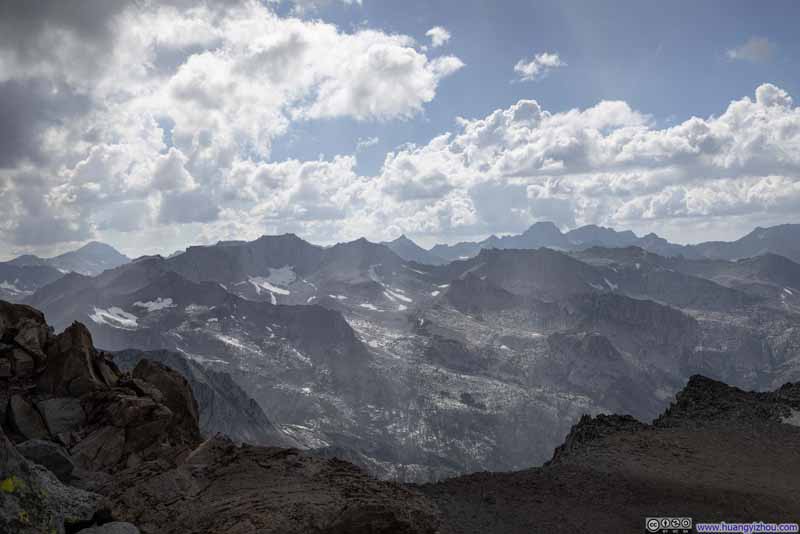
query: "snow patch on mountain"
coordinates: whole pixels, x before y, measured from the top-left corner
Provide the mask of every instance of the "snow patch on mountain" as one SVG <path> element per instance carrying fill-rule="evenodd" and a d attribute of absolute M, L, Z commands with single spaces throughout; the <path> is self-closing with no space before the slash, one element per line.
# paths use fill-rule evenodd
<path fill-rule="evenodd" d="M 290 295 L 290 291 L 286 289 L 273 285 L 269 278 L 261 277 L 249 277 L 247 281 L 254 286 L 258 294 L 262 294 L 263 290 L 273 294 Z"/>
<path fill-rule="evenodd" d="M 190 315 L 195 315 L 205 313 L 212 310 L 215 307 L 211 307 L 203 305 L 194 304 L 190 304 L 185 307 L 185 312 Z"/>
<path fill-rule="evenodd" d="M 423 275 L 428 275 L 428 273 L 415 269 L 412 268 L 406 265 L 403 266 L 410 271 Z"/>
<path fill-rule="evenodd" d="M 94 307 L 93 310 L 95 312 L 89 315 L 90 319 L 98 324 L 104 324 L 116 328 L 127 330 L 136 330 L 138 327 L 138 317 L 125 311 L 118 307 L 112 307 L 105 309 Z"/>
<path fill-rule="evenodd" d="M 18 288 L 16 284 L 19 284 L 19 279 L 15 279 L 13 283 L 11 283 L 6 280 L 0 283 L 0 289 L 5 290 L 18 295 L 29 295 L 33 293 L 32 291 L 26 291 Z"/>
<path fill-rule="evenodd" d="M 362 303 L 358 305 L 363 308 L 375 311 L 384 311 L 370 303 Z"/>
<path fill-rule="evenodd" d="M 397 289 L 392 288 L 392 289 L 385 287 L 384 291 L 384 295 L 391 300 L 395 301 L 399 300 L 410 304 L 414 300 L 410 298 L 403 294 L 403 290 Z"/>
<path fill-rule="evenodd" d="M 144 308 L 149 312 L 153 312 L 161 310 L 176 307 L 171 298 L 163 298 L 159 297 L 154 301 L 149 301 L 145 302 L 137 301 L 133 303 L 133 306 Z"/>
<path fill-rule="evenodd" d="M 290 285 L 296 281 L 297 277 L 294 271 L 294 266 L 287 265 L 279 268 L 269 268 L 269 275 L 267 279 L 271 284 L 285 287 Z"/>
<path fill-rule="evenodd" d="M 238 339 L 234 337 L 222 334 L 217 333 L 213 334 L 216 339 L 229 346 L 233 347 L 242 351 L 254 354 L 261 354 L 261 351 L 257 348 L 249 346 L 245 343 Z"/>

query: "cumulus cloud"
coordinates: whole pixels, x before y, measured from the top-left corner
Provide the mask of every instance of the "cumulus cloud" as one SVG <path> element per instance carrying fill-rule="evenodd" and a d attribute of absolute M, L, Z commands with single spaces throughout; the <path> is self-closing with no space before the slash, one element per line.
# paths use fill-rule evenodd
<path fill-rule="evenodd" d="M 273 144 L 297 122 L 345 118 L 350 121 L 402 121 L 423 112 L 444 79 L 464 66 L 456 56 L 428 54 L 412 37 L 363 28 L 349 33 L 323 21 L 279 17 L 264 4 L 251 0 L 200 3 L 174 0 L 167 2 L 102 2 L 93 24 L 86 10 L 91 3 L 48 2 L 41 22 L 30 9 L 17 16 L 20 28 L 10 28 L 7 17 L 0 17 L 0 29 L 18 33 L 25 47 L 0 30 L 0 161 L 0 242 L 5 250 L 46 252 L 94 237 L 112 236 L 132 245 L 131 253 L 151 252 L 158 235 L 172 246 L 289 231 L 323 243 L 365 236 L 378 241 L 404 232 L 430 241 L 485 237 L 488 233 L 517 232 L 536 220 L 550 219 L 564 226 L 590 223 L 639 228 L 704 228 L 728 224 L 731 218 L 756 224 L 796 214 L 800 199 L 800 111 L 787 91 L 767 83 L 756 88 L 754 95 L 731 102 L 709 118 L 694 117 L 668 128 L 657 128 L 651 118 L 622 101 L 602 101 L 587 108 L 555 111 L 529 98 L 477 118 L 458 119 L 452 131 L 437 133 L 427 143 L 402 145 L 387 154 L 379 171 L 370 177 L 358 173 L 357 155 L 378 142 L 376 138 L 358 138 L 352 154 L 312 160 L 271 161 Z M 537 79 L 564 63 L 555 53 L 542 53 L 516 64 L 521 79 Z"/>
<path fill-rule="evenodd" d="M 309 13 L 313 14 L 322 8 L 334 3 L 339 2 L 347 6 L 360 6 L 363 4 L 363 0 L 267 0 L 271 3 L 278 4 L 282 2 L 293 4 L 292 13 L 299 15 L 303 15 Z"/>
<path fill-rule="evenodd" d="M 428 30 L 425 35 L 430 38 L 431 42 L 431 46 L 435 48 L 442 46 L 450 40 L 451 36 L 450 32 L 442 26 L 435 26 Z"/>
<path fill-rule="evenodd" d="M 558 53 L 542 52 L 529 59 L 522 58 L 514 65 L 514 70 L 519 76 L 519 81 L 534 81 L 545 77 L 553 69 L 568 65 L 559 57 Z"/>
<path fill-rule="evenodd" d="M 5 126 L 0 134 L 0 182 L 7 221 L 0 225 L 0 240 L 34 248 L 46 242 L 77 241 L 105 232 L 201 222 L 213 225 L 222 217 L 233 217 L 252 212 L 266 220 L 278 213 L 304 220 L 342 218 L 342 207 L 334 209 L 328 193 L 316 199 L 315 178 L 292 178 L 266 165 L 275 139 L 285 134 L 292 122 L 348 118 L 358 121 L 385 121 L 411 118 L 435 97 L 439 83 L 464 65 L 454 56 L 429 57 L 411 37 L 363 28 L 348 33 L 322 21 L 277 16 L 268 6 L 256 0 L 137 2 L 119 0 L 78 2 L 66 0 L 8 4 L 0 17 L 0 115 Z M 59 224 L 61 231 L 39 236 L 34 230 L 45 220 Z M 291 209 L 276 210 L 276 202 L 256 202 L 264 197 L 296 202 Z M 347 159 L 326 162 L 333 168 L 347 167 L 350 178 L 354 163 Z M 299 175 L 324 172 L 312 162 Z M 37 195 L 45 201 L 36 205 L 24 199 Z M 296 189 L 279 189 L 290 182 Z M 305 9 L 317 3 L 300 2 Z"/>
<path fill-rule="evenodd" d="M 740 60 L 757 63 L 767 61 L 771 59 L 775 51 L 775 47 L 767 38 L 754 36 L 749 38 L 745 43 L 737 47 L 726 50 L 727 57 L 731 60 Z"/>
<path fill-rule="evenodd" d="M 356 152 L 360 152 L 374 146 L 378 144 L 380 141 L 378 137 L 368 137 L 366 138 L 358 138 L 356 145 Z"/>
<path fill-rule="evenodd" d="M 668 226 L 686 218 L 705 222 L 723 217 L 741 217 L 751 222 L 796 214 L 800 184 L 800 111 L 786 92 L 770 83 L 757 87 L 754 99 L 746 97 L 730 103 L 721 115 L 705 119 L 694 117 L 670 128 L 656 129 L 649 118 L 622 102 L 603 101 L 589 108 L 557 112 L 545 111 L 537 101 L 524 100 L 479 119 L 459 120 L 459 131 L 437 137 L 425 146 L 411 146 L 388 155 L 380 178 L 384 191 L 396 202 L 382 205 L 397 227 L 408 233 L 440 233 L 453 236 L 485 235 L 490 232 L 519 231 L 535 220 L 554 220 L 565 226 L 593 223 L 622 227 L 648 228 Z M 429 205 L 434 198 L 438 212 L 430 221 L 420 221 L 419 213 L 431 214 Z M 446 217 L 441 211 L 457 210 L 458 216 Z"/>

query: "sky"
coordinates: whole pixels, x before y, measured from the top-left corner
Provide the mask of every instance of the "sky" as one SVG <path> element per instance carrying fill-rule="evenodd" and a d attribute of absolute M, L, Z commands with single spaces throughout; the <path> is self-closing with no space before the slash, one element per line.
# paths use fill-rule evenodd
<path fill-rule="evenodd" d="M 530 1 L 232 0 L 203 1 L 39 0 L 24 2 L 0 0 L 0 213 L 0 259 L 24 253 L 54 255 L 93 239 L 110 243 L 130 256 L 171 252 L 189 245 L 291 232 L 321 245 L 363 237 L 380 242 L 405 234 L 426 246 L 520 232 L 536 221 L 551 220 L 565 230 L 588 223 L 657 234 L 679 243 L 738 238 L 756 227 L 800 220 L 800 64 L 800 40 L 795 35 L 800 6 L 797 2 Z"/>

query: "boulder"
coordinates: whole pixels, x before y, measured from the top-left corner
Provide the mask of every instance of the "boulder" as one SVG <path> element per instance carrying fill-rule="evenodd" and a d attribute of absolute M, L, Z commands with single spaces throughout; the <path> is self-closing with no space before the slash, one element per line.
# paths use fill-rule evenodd
<path fill-rule="evenodd" d="M 4 333 L 7 329 L 12 328 L 22 317 L 39 317 L 44 324 L 44 314 L 31 307 L 12 303 L 0 300 L 0 332 Z"/>
<path fill-rule="evenodd" d="M 143 380 L 135 378 L 131 378 L 130 381 L 125 383 L 125 386 L 134 389 L 139 395 L 148 396 L 157 402 L 163 402 L 164 396 L 158 388 Z"/>
<path fill-rule="evenodd" d="M 35 369 L 35 361 L 33 357 L 21 349 L 14 349 L 11 354 L 11 358 L 14 376 L 23 377 L 32 375 Z"/>
<path fill-rule="evenodd" d="M 36 439 L 45 438 L 49 436 L 45 423 L 41 416 L 32 404 L 20 395 L 13 395 L 9 402 L 9 417 L 14 429 L 26 439 Z"/>
<path fill-rule="evenodd" d="M 120 372 L 98 355 L 93 346 L 91 335 L 84 325 L 76 322 L 55 338 L 48 348 L 46 369 L 40 378 L 38 385 L 41 391 L 55 395 L 78 397 L 90 392 L 106 389 L 115 384 Z"/>
<path fill-rule="evenodd" d="M 88 470 L 95 471 L 109 469 L 119 463 L 123 458 L 125 446 L 125 429 L 113 426 L 105 426 L 90 434 L 70 450 L 77 464 Z"/>
<path fill-rule="evenodd" d="M 64 448 L 57 444 L 47 440 L 34 439 L 23 442 L 17 445 L 17 449 L 25 458 L 50 470 L 57 478 L 63 482 L 69 482 L 72 473 L 75 467 L 71 457 Z"/>
<path fill-rule="evenodd" d="M 34 356 L 41 362 L 45 359 L 45 348 L 49 334 L 49 330 L 46 325 L 38 322 L 38 319 L 27 319 L 18 325 L 19 330 L 17 334 L 14 338 L 14 342 L 21 347 L 28 353 Z"/>
<path fill-rule="evenodd" d="M 125 522 L 110 522 L 112 523 L 107 523 L 100 526 L 93 527 L 79 531 L 79 534 L 140 534 L 140 531 L 133 524 Z"/>
<path fill-rule="evenodd" d="M 68 397 L 58 397 L 44 400 L 37 403 L 36 405 L 46 424 L 51 435 L 55 436 L 59 434 L 72 432 L 78 430 L 85 421 L 85 415 L 79 399 Z"/>
<path fill-rule="evenodd" d="M 142 380 L 156 387 L 163 394 L 163 403 L 174 413 L 173 424 L 189 429 L 194 429 L 198 428 L 199 413 L 197 404 L 188 381 L 181 375 L 172 369 L 160 363 L 144 359 L 137 364 L 132 373 L 133 378 Z"/>
<path fill-rule="evenodd" d="M 95 368 L 100 377 L 106 384 L 113 385 L 117 383 L 121 375 L 120 371 L 113 361 L 111 355 L 107 353 L 100 353 L 100 356 L 94 360 Z"/>
<path fill-rule="evenodd" d="M 43 364 L 45 357 L 45 348 L 51 335 L 50 329 L 47 325 L 41 312 L 27 306 L 10 304 L 4 301 L 0 306 L 0 336 L 2 348 L 0 350 L 10 362 L 12 375 L 28 376 L 34 372 L 38 365 Z M 8 373 L 8 369 L 3 364 L 0 376 Z"/>
<path fill-rule="evenodd" d="M 48 470 L 27 460 L 19 452 L 6 437 L 0 427 L 0 532 L 23 534 L 37 534 L 42 533 L 65 534 L 65 524 L 90 522 L 100 508 L 101 497 L 96 494 L 80 490 L 63 484 Z"/>

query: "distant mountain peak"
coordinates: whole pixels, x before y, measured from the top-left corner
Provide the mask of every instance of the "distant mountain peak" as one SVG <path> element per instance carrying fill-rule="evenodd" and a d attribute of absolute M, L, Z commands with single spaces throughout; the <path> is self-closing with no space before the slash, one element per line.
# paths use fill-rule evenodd
<path fill-rule="evenodd" d="M 381 243 L 404 260 L 408 261 L 412 261 L 423 264 L 436 265 L 447 263 L 444 259 L 440 257 L 433 251 L 426 250 L 404 234 L 393 240 Z"/>
<path fill-rule="evenodd" d="M 42 258 L 32 255 L 24 255 L 11 260 L 9 264 L 20 265 L 46 265 L 64 272 L 76 271 L 82 274 L 95 275 L 103 271 L 128 263 L 130 259 L 110 245 L 96 241 L 90 241 L 79 248 L 51 258 Z"/>
<path fill-rule="evenodd" d="M 547 232 L 561 235 L 562 233 L 560 229 L 556 224 L 551 221 L 540 221 L 532 224 L 528 229 L 523 232 L 523 235 L 529 235 L 533 233 L 538 233 Z"/>

